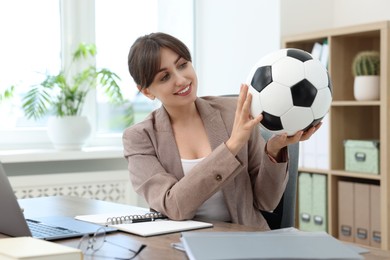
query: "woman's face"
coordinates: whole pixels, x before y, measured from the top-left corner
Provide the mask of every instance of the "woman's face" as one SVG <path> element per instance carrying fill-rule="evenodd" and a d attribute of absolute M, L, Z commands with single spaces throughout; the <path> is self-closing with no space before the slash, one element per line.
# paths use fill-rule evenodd
<path fill-rule="evenodd" d="M 191 62 L 187 61 L 171 50 L 167 48 L 162 48 L 160 53 L 161 57 L 160 71 L 156 75 L 151 85 L 147 88 L 141 90 L 143 94 L 152 99 L 156 98 L 160 100 L 165 107 L 171 107 L 184 106 L 194 102 L 197 96 L 197 77 Z"/>

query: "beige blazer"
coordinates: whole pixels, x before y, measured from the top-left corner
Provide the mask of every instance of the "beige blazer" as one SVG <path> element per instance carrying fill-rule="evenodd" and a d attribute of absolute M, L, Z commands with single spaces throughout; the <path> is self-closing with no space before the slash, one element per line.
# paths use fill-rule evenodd
<path fill-rule="evenodd" d="M 222 190 L 233 223 L 237 223 L 257 227 L 261 230 L 270 229 L 258 209 L 272 211 L 280 201 L 288 180 L 287 163 L 273 163 L 265 152 L 265 141 L 261 136 L 259 126 L 253 132 L 247 145 L 235 157 L 230 153 L 225 144 L 231 134 L 234 118 L 237 98 L 215 97 L 204 97 L 196 99 L 196 105 L 204 124 L 213 152 L 198 164 L 184 177 L 180 156 L 177 148 L 168 113 L 163 107 L 156 110 L 143 121 L 126 129 L 123 135 L 124 155 L 128 162 L 128 167 L 132 184 L 136 192 L 145 198 L 150 207 L 176 220 L 192 219 L 198 208 L 217 191 Z"/>

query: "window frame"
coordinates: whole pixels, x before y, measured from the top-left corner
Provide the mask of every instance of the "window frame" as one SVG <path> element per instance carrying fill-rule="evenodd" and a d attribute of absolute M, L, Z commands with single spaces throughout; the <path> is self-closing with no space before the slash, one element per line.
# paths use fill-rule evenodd
<path fill-rule="evenodd" d="M 80 42 L 96 43 L 95 30 L 95 0 L 60 0 L 60 27 L 62 57 L 61 66 L 66 67 L 71 61 L 73 51 Z M 194 22 L 194 0 L 188 0 L 177 2 L 173 0 L 158 0 L 159 20 L 158 30 L 164 32 L 173 34 L 184 41 L 190 49 L 192 55 L 194 48 L 194 35 L 195 31 Z M 16 150 L 53 149 L 53 148 L 48 136 L 46 127 L 32 127 L 24 128 L 20 127 L 12 130 L 0 130 L 0 142 L 1 150 Z M 92 128 L 92 134 L 87 146 L 91 147 L 98 146 L 122 146 L 122 133 L 99 133 L 96 131 L 97 121 L 97 112 L 96 91 L 90 91 L 86 99 L 83 115 L 88 115 Z M 175 28 L 174 24 L 185 24 L 186 28 L 182 27 Z M 179 8 L 181 10 L 180 14 L 176 13 Z M 176 8 L 171 8 L 173 4 Z"/>
<path fill-rule="evenodd" d="M 62 57 L 61 58 L 62 67 L 67 67 L 71 60 L 73 51 L 80 42 L 95 42 L 95 0 L 85 0 L 81 1 L 75 0 L 60 0 L 60 27 Z M 48 137 L 46 127 L 31 127 L 25 128 L 21 127 L 13 129 L 0 131 L 0 139 L 1 149 L 40 149 L 53 148 Z M 92 133 L 90 141 L 88 143 L 89 146 L 121 146 L 121 133 L 96 134 L 96 130 L 97 116 L 88 116 L 92 127 Z M 83 115 L 96 115 L 96 92 L 91 90 L 87 97 L 83 111 Z"/>

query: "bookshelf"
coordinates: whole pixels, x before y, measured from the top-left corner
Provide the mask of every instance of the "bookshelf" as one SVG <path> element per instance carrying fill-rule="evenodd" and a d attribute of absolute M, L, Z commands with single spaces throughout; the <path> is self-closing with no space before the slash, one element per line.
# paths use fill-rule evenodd
<path fill-rule="evenodd" d="M 282 42 L 284 48 L 299 48 L 311 53 L 314 43 L 327 41 L 329 45 L 329 53 L 328 68 L 333 84 L 333 101 L 328 115 L 329 163 L 326 169 L 300 168 L 299 172 L 312 172 L 327 175 L 327 186 L 328 232 L 335 237 L 339 237 L 338 230 L 338 181 L 345 181 L 375 184 L 380 186 L 381 248 L 390 251 L 390 164 L 389 160 L 390 134 L 390 93 L 388 89 L 390 85 L 390 21 L 385 21 L 372 23 L 343 27 L 303 34 L 283 37 Z M 380 88 L 380 101 L 355 101 L 353 94 L 353 83 L 354 79 L 351 69 L 351 65 L 354 57 L 358 52 L 365 50 L 376 50 L 380 52 L 381 63 Z M 380 171 L 379 175 L 359 173 L 345 171 L 344 147 L 343 142 L 348 139 L 378 139 L 380 143 L 379 149 Z"/>

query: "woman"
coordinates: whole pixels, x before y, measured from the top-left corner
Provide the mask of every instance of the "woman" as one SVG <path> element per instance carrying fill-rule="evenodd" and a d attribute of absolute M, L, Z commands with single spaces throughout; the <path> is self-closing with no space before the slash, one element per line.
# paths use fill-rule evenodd
<path fill-rule="evenodd" d="M 161 101 L 162 107 L 154 111 L 143 121 L 125 130 L 123 135 L 124 155 L 127 160 L 132 184 L 136 192 L 145 198 L 151 208 L 175 220 L 191 219 L 195 217 L 236 223 L 257 227 L 261 230 L 269 230 L 268 225 L 259 210 L 271 211 L 277 206 L 285 189 L 288 178 L 287 167 L 287 145 L 308 139 L 320 126 L 314 127 L 304 133 L 301 131 L 291 137 L 284 135 L 275 136 L 266 143 L 261 136 L 258 125 L 262 118 L 262 114 L 254 118 L 250 116 L 251 96 L 248 92 L 248 86 L 242 84 L 238 98 L 214 97 L 197 97 L 197 77 L 191 62 L 191 56 L 187 48 L 180 40 L 163 33 L 153 33 L 137 39 L 130 50 L 128 60 L 129 71 L 141 93 L 152 100 L 157 99 Z"/>

